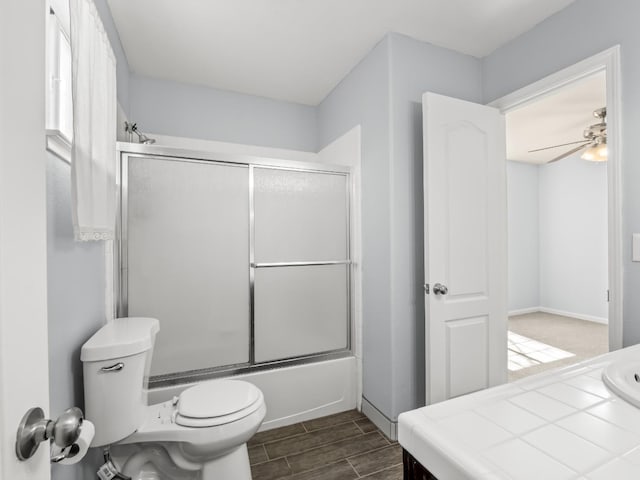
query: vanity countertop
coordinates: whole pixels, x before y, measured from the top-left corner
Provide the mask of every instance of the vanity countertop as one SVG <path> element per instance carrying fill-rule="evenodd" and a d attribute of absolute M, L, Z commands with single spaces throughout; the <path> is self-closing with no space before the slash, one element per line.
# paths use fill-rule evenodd
<path fill-rule="evenodd" d="M 640 344 L 601 356 L 563 369 L 549 372 L 401 414 L 398 427 L 399 442 L 410 454 L 440 480 L 478 479 L 549 480 L 579 479 L 600 480 L 640 480 L 640 410 L 618 397 L 605 386 L 601 377 L 603 368 L 612 362 L 623 359 L 640 359 Z"/>

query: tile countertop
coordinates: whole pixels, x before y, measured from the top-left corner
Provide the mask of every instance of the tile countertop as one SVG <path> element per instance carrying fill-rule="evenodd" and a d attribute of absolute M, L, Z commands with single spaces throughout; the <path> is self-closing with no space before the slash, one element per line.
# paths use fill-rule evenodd
<path fill-rule="evenodd" d="M 603 368 L 613 361 L 625 358 L 640 359 L 640 344 L 588 360 L 570 367 L 541 374 L 430 406 L 403 413 L 399 417 L 398 431 L 399 443 L 439 480 L 481 479 L 546 480 L 613 480 L 640 479 L 640 410 L 618 397 L 605 386 L 601 378 Z"/>

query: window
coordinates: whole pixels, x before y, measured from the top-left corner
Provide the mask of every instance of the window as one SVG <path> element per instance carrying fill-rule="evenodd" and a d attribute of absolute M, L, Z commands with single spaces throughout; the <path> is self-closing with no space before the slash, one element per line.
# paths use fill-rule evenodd
<path fill-rule="evenodd" d="M 55 9 L 50 7 L 50 14 L 47 20 L 47 27 L 46 106 L 46 117 L 47 149 L 69 162 L 73 135 L 72 77 L 71 52 L 68 31 L 68 25 L 63 16 L 66 12 L 61 12 L 57 14 Z"/>

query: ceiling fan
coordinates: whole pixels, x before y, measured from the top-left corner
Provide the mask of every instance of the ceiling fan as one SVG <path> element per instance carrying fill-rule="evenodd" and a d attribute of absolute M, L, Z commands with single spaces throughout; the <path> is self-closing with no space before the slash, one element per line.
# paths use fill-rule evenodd
<path fill-rule="evenodd" d="M 585 150 L 581 157 L 582 159 L 597 162 L 602 162 L 607 160 L 607 136 L 606 113 L 606 107 L 597 109 L 593 113 L 594 117 L 598 118 L 600 122 L 592 125 L 585 129 L 583 133 L 583 140 L 541 148 L 529 151 L 529 153 L 537 152 L 566 146 L 580 144 L 579 146 L 575 147 L 552 159 L 548 163 L 556 162 L 582 150 Z"/>

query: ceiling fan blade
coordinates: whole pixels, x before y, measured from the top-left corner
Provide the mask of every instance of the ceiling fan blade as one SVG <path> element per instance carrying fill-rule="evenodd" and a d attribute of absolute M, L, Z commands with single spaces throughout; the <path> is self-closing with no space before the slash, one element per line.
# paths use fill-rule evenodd
<path fill-rule="evenodd" d="M 580 146 L 579 146 L 570 150 L 559 156 L 558 156 L 547 162 L 546 161 L 547 164 L 555 162 L 565 158 L 581 150 L 590 146 L 590 144 L 585 144 Z"/>
<path fill-rule="evenodd" d="M 528 153 L 532 153 L 546 150 L 565 146 L 572 145 L 580 143 L 588 143 L 592 141 L 591 139 L 584 139 L 584 140 L 555 145 L 532 150 L 528 151 Z"/>

